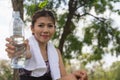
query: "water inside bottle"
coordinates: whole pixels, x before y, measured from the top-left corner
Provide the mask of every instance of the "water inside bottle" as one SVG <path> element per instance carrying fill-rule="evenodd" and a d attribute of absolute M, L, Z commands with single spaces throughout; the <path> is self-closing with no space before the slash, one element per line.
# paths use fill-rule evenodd
<path fill-rule="evenodd" d="M 25 57 L 25 50 L 24 37 L 22 36 L 12 36 L 13 42 L 12 43 L 15 47 L 15 55 L 12 60 L 11 64 L 12 68 L 23 68 L 24 67 Z"/>

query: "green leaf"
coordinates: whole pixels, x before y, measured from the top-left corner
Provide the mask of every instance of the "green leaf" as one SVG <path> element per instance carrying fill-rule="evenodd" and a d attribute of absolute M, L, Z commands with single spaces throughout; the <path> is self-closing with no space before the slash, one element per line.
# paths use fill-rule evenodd
<path fill-rule="evenodd" d="M 43 8 L 47 5 L 48 1 L 49 0 L 44 0 L 43 2 L 39 3 L 38 7 L 41 9 Z"/>
<path fill-rule="evenodd" d="M 93 27 L 87 27 L 89 28 L 85 28 L 85 32 L 84 39 L 83 41 L 89 45 L 92 44 L 93 34 L 93 32 L 91 32 L 92 28 Z"/>

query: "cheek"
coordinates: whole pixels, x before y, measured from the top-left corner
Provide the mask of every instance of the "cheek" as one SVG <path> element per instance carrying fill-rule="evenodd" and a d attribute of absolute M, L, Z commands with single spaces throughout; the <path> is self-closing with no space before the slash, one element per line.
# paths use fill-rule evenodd
<path fill-rule="evenodd" d="M 31 29 L 32 33 L 36 33 L 40 32 L 39 28 L 35 27 Z"/>
<path fill-rule="evenodd" d="M 56 30 L 55 29 L 52 31 L 52 35 L 54 35 Z"/>

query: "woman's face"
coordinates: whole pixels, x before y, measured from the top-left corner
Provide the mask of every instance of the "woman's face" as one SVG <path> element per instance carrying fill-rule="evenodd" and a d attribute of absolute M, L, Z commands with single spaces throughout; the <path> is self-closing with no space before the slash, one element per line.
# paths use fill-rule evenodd
<path fill-rule="evenodd" d="M 54 34 L 55 32 L 55 26 L 52 19 L 50 18 L 52 17 L 39 17 L 36 21 L 33 28 L 32 26 L 31 28 L 32 32 L 37 40 L 38 40 L 39 43 L 47 43 L 51 38 Z"/>

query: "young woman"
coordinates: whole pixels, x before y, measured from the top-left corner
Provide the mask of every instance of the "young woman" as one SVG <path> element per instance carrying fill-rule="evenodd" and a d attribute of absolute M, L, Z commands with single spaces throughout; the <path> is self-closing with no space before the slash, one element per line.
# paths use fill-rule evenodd
<path fill-rule="evenodd" d="M 52 43 L 49 42 L 49 41 L 52 37 L 54 34 L 56 30 L 55 23 L 55 18 L 52 12 L 47 10 L 36 11 L 32 18 L 31 26 L 31 30 L 33 35 L 27 40 L 26 39 L 25 43 L 27 46 L 27 51 L 31 52 L 27 54 L 26 55 L 26 64 L 24 69 L 20 69 L 20 80 L 87 80 L 87 73 L 84 71 L 77 71 L 70 74 L 67 74 L 65 70 L 61 55 L 60 51 L 54 47 Z M 10 38 L 6 38 L 6 41 L 10 42 L 5 45 L 7 46 L 6 50 L 8 53 L 9 57 L 10 57 L 14 56 L 15 48 L 16 47 L 10 44 L 9 43 L 13 40 Z"/>

